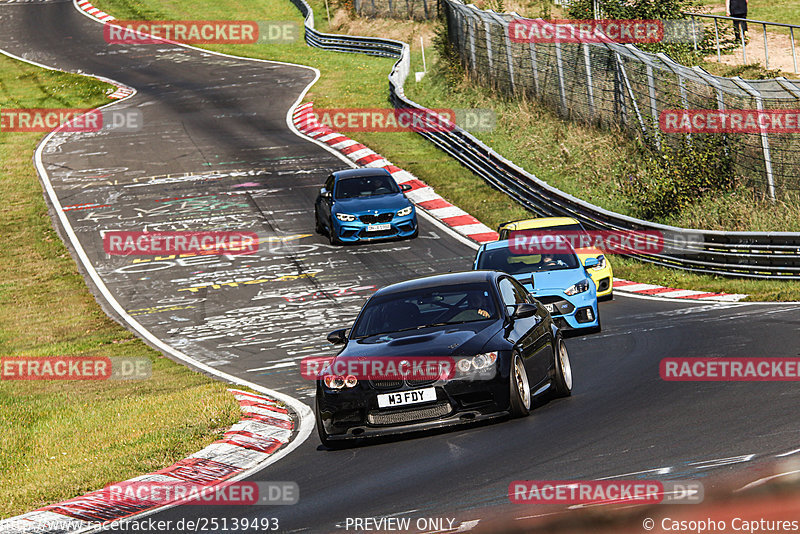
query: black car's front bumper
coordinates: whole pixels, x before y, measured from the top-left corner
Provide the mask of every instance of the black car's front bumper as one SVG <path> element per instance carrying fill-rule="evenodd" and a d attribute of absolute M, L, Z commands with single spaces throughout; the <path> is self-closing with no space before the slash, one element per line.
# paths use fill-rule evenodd
<path fill-rule="evenodd" d="M 496 376 L 492 379 L 467 381 L 463 380 L 439 381 L 432 384 L 411 386 L 403 382 L 401 387 L 390 389 L 376 389 L 368 383 L 359 383 L 356 388 L 333 391 L 327 390 L 318 383 L 317 392 L 317 414 L 329 440 L 348 440 L 397 434 L 431 429 L 480 421 L 502 416 L 508 414 L 509 400 L 508 377 Z M 436 388 L 436 400 L 424 403 L 406 405 L 395 408 L 379 408 L 376 397 L 380 394 L 429 388 Z"/>

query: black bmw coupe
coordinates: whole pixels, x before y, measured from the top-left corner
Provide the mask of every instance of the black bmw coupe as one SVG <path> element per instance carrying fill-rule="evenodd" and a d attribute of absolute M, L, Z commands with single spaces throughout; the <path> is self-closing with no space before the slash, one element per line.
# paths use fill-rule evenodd
<path fill-rule="evenodd" d="M 512 276 L 496 271 L 471 271 L 427 277 L 390 285 L 379 290 L 364 304 L 351 329 L 338 329 L 327 336 L 331 343 L 345 345 L 317 376 L 316 399 L 317 429 L 323 445 L 330 447 L 342 442 L 476 421 L 507 415 L 516 417 L 528 415 L 534 397 L 547 393 L 556 396 L 569 396 L 572 389 L 572 373 L 566 347 L 559 331 L 544 306 L 537 301 Z"/>

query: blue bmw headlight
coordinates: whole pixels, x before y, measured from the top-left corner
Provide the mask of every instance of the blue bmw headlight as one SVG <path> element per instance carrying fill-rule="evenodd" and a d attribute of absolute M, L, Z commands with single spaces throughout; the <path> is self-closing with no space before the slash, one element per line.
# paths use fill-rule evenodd
<path fill-rule="evenodd" d="M 397 216 L 401 217 L 406 216 L 412 213 L 413 209 L 413 206 L 409 206 L 407 207 L 402 209 L 397 212 Z"/>
<path fill-rule="evenodd" d="M 346 222 L 351 222 L 356 220 L 356 216 L 354 215 L 343 213 L 336 213 L 336 218 L 341 221 Z"/>
<path fill-rule="evenodd" d="M 590 283 L 589 279 L 585 279 L 581 281 L 574 284 L 565 290 L 565 294 L 570 296 L 584 292 L 589 290 L 591 281 Z"/>

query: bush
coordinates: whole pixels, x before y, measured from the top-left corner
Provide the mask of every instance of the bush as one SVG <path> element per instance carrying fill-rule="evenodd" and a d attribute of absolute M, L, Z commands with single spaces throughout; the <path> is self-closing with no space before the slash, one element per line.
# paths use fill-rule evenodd
<path fill-rule="evenodd" d="M 605 18 L 612 19 L 626 19 L 669 20 L 684 19 L 682 12 L 695 8 L 701 5 L 695 0 L 631 0 L 624 2 L 617 0 L 598 0 L 599 6 Z M 567 17 L 577 19 L 593 19 L 593 0 L 574 0 L 567 9 Z"/>
<path fill-rule="evenodd" d="M 729 138 L 718 135 L 702 135 L 696 134 L 690 137 L 684 136 L 673 145 L 663 144 L 660 151 L 644 148 L 647 155 L 646 166 L 623 180 L 623 190 L 640 218 L 651 220 L 661 220 L 673 214 L 680 212 L 703 196 L 734 189 L 738 181 L 734 172 L 734 164 L 730 155 L 736 148 L 731 146 Z"/>

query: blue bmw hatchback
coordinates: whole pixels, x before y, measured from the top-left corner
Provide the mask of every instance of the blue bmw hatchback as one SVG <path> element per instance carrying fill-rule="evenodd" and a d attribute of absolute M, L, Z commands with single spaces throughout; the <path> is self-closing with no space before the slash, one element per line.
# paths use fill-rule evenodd
<path fill-rule="evenodd" d="M 404 194 L 411 186 L 399 186 L 386 169 L 363 168 L 334 172 L 328 177 L 315 202 L 315 227 L 317 232 L 328 236 L 331 244 L 338 244 L 396 238 L 415 238 L 418 233 L 418 224 L 414 205 Z"/>
<path fill-rule="evenodd" d="M 473 269 L 502 271 L 514 277 L 549 311 L 556 325 L 565 330 L 573 330 L 582 334 L 600 332 L 601 326 L 598 310 L 596 287 L 587 270 L 597 264 L 597 258 L 588 258 L 584 266 L 568 242 L 562 245 L 567 248 L 556 253 L 544 254 L 521 254 L 513 250 L 508 239 L 484 244 L 479 248 L 474 263 Z"/>

